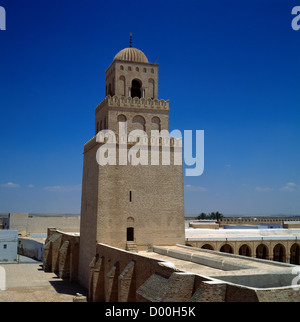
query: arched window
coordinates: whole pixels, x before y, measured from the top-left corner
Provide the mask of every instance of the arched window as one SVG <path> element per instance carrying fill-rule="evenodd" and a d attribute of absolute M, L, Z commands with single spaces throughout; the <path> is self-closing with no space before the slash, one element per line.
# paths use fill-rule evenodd
<path fill-rule="evenodd" d="M 134 218 L 132 217 L 128 217 L 127 219 L 127 223 L 128 227 L 133 227 L 134 223 Z"/>
<path fill-rule="evenodd" d="M 142 86 L 142 82 L 140 80 L 136 79 L 134 79 L 133 81 L 132 79 L 131 95 L 132 98 L 135 97 L 141 98 L 142 90 L 141 92 Z"/>
<path fill-rule="evenodd" d="M 120 122 L 126 122 L 127 120 L 126 116 L 122 114 L 120 114 L 119 116 L 118 114 L 117 121 Z"/>
<path fill-rule="evenodd" d="M 135 129 L 137 129 L 145 131 L 145 120 L 142 116 L 138 115 L 137 115 L 133 118 L 132 123 L 135 123 Z"/>
<path fill-rule="evenodd" d="M 127 119 L 125 115 L 121 114 L 119 116 L 118 114 L 117 120 L 119 124 L 119 134 L 121 135 L 125 135 L 127 132 Z"/>

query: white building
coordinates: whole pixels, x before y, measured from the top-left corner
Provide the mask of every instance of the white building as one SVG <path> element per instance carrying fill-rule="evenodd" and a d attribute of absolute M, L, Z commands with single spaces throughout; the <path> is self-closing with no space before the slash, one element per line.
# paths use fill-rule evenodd
<path fill-rule="evenodd" d="M 7 261 L 17 261 L 17 256 L 18 236 L 18 231 L 16 230 L 0 230 L 0 262 Z"/>

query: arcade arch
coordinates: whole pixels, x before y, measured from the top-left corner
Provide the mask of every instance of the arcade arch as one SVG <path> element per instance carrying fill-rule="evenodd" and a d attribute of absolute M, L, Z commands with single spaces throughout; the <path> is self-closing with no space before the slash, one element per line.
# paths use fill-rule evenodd
<path fill-rule="evenodd" d="M 252 252 L 251 251 L 251 247 L 249 245 L 245 244 L 244 243 L 241 247 L 240 245 L 239 251 L 239 255 L 251 257 Z"/>

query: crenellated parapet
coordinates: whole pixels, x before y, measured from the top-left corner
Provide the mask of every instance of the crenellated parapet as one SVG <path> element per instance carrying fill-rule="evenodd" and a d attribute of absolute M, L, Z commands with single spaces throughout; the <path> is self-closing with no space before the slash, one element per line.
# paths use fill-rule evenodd
<path fill-rule="evenodd" d="M 135 108 L 141 108 L 161 110 L 169 110 L 169 100 L 145 98 L 132 97 L 120 96 L 109 96 L 109 95 L 105 97 L 105 99 L 96 107 L 95 112 L 97 113 L 101 108 L 105 106 L 114 107 Z"/>

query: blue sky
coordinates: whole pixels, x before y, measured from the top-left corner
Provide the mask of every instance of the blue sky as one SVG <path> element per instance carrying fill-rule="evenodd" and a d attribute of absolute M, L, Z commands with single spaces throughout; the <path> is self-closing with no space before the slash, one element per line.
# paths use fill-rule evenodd
<path fill-rule="evenodd" d="M 46 0 L 40 1 L 0 0 L 0 5 L 6 9 L 6 31 L 0 31 L 0 57 L 1 61 L 0 94 L 0 212 L 43 212 L 80 213 L 83 146 L 94 134 L 94 109 L 105 96 L 104 72 L 117 52 L 129 45 L 129 32 L 133 32 L 133 45 L 143 51 L 151 63 L 159 59 L 159 98 L 170 99 L 170 130 L 205 130 L 205 171 L 200 177 L 184 177 L 185 214 L 216 211 L 226 214 L 300 214 L 300 59 L 300 31 L 291 29 L 292 9 L 300 1 L 276 0 L 155 1 Z"/>

